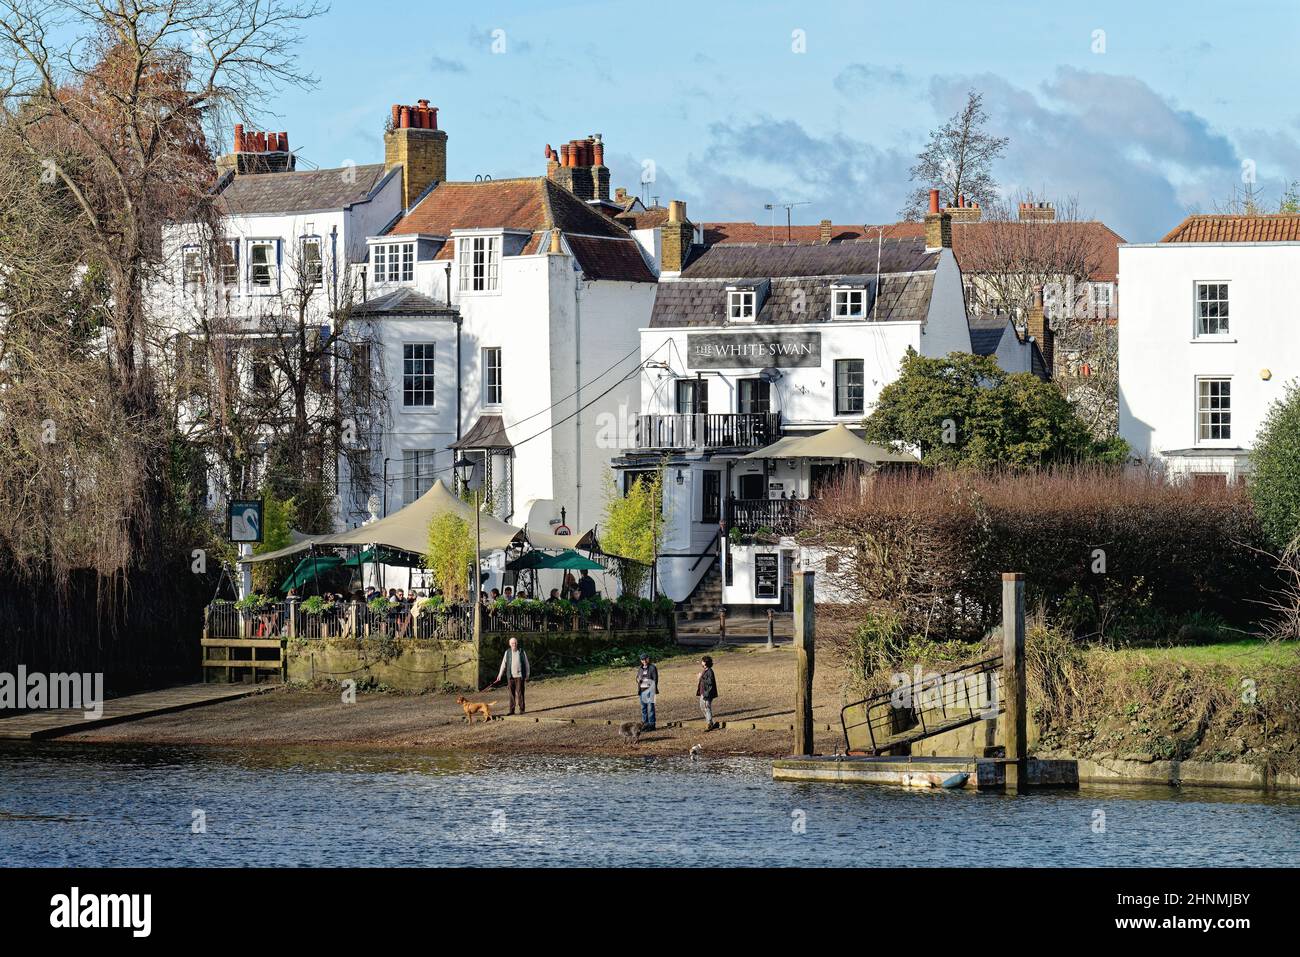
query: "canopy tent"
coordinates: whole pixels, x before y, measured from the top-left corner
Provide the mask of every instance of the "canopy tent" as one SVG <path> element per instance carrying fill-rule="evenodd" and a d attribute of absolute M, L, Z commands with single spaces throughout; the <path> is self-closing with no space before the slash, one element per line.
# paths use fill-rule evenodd
<path fill-rule="evenodd" d="M 520 571 L 546 568 L 551 567 L 546 563 L 551 559 L 546 553 L 538 550 L 531 550 L 510 561 L 505 566 L 508 571 Z"/>
<path fill-rule="evenodd" d="M 852 459 L 872 465 L 895 463 L 917 464 L 918 458 L 866 442 L 841 423 L 819 433 L 805 436 L 786 436 L 771 445 L 742 457 L 748 459 L 791 458 L 819 458 Z"/>
<path fill-rule="evenodd" d="M 572 549 L 567 549 L 560 554 L 549 558 L 545 567 L 555 569 L 578 570 L 583 569 L 605 571 L 605 567 L 597 562 L 582 556 Z"/>
<path fill-rule="evenodd" d="M 366 550 L 348 558 L 343 564 L 350 567 L 362 567 L 363 565 L 377 563 L 391 566 L 417 568 L 423 567 L 423 557 L 415 553 L 380 547 Z"/>
<path fill-rule="evenodd" d="M 281 592 L 303 587 L 323 579 L 327 583 L 332 582 L 335 576 L 344 564 L 342 559 L 336 556 L 311 556 L 301 560 L 289 576 L 281 586 Z"/>
<path fill-rule="evenodd" d="M 257 554 L 239 559 L 243 563 L 255 563 L 273 560 L 290 556 L 306 549 L 313 543 L 326 536 L 322 535 L 309 535 L 290 529 L 291 545 L 269 552 Z"/>
<path fill-rule="evenodd" d="M 422 554 L 427 550 L 429 524 L 436 515 L 457 514 L 473 527 L 475 518 L 474 506 L 456 496 L 441 480 L 436 480 L 429 490 L 412 503 L 386 517 L 338 534 L 311 536 L 298 543 L 274 552 L 240 559 L 241 562 L 262 561 L 285 556 L 314 547 L 381 546 L 400 551 Z M 573 543 L 573 537 L 521 530 L 485 513 L 480 513 L 479 522 L 482 549 L 485 553 L 505 548 L 515 541 L 527 541 L 537 548 L 565 548 Z"/>

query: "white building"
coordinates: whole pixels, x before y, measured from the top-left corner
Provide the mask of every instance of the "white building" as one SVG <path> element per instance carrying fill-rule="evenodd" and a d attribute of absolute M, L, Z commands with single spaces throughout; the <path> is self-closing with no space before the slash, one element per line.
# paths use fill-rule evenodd
<path fill-rule="evenodd" d="M 385 478 L 388 513 L 423 493 L 438 476 L 451 483 L 451 463 L 464 456 L 483 464 L 490 511 L 511 524 L 551 533 L 564 524 L 577 536 L 601 521 L 610 457 L 618 450 L 617 424 L 639 407 L 639 329 L 648 323 L 657 280 L 652 241 L 642 242 L 608 215 L 622 210 L 610 200 L 602 143 L 595 136 L 550 150 L 547 176 L 470 182 L 435 181 L 393 224 L 372 234 L 361 282 L 365 300 L 351 315 L 372 325 L 374 374 L 383 376 L 390 402 L 388 422 L 378 444 L 353 451 Z M 347 520 L 363 520 L 368 506 L 363 492 L 349 499 Z M 412 166 L 419 165 L 420 142 L 406 148 Z"/>
<path fill-rule="evenodd" d="M 821 482 L 835 477 L 843 464 L 832 459 L 750 459 L 745 456 L 786 436 L 813 435 L 836 425 L 859 427 L 885 385 L 894 380 L 908 348 L 930 358 L 973 350 L 961 274 L 951 248 L 950 216 L 937 210 L 937 196 L 922 238 L 698 245 L 682 204 L 674 203 L 662 231 L 663 271 L 652 316 L 640 335 L 644 372 L 640 413 L 633 437 L 615 463 L 625 487 L 640 475 L 665 467 L 664 539 L 657 571 L 661 590 L 678 602 L 699 592 L 733 607 L 789 606 L 789 584 L 798 552 L 789 535 Z M 1020 369 L 1029 369 L 1033 341 L 1020 341 L 1004 319 L 1007 336 L 990 350 Z M 767 543 L 751 541 L 754 534 L 766 530 Z"/>
<path fill-rule="evenodd" d="M 1172 476 L 1205 477 L 1234 484 L 1248 472 L 1256 433 L 1270 405 L 1282 396 L 1284 385 L 1300 372 L 1300 333 L 1291 317 L 1300 298 L 1300 216 L 1208 216 L 1191 216 L 1158 243 L 1122 245 L 1119 256 L 1126 300 L 1124 321 L 1119 327 L 1120 375 L 1120 433 L 1141 461 L 1166 468 Z"/>

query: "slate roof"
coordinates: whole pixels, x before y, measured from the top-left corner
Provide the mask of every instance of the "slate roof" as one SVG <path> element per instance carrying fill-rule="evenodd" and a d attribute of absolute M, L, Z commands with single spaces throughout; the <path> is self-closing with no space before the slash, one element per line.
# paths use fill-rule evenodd
<path fill-rule="evenodd" d="M 995 354 L 1009 326 L 1009 320 L 1006 316 L 997 318 L 969 319 L 970 336 L 972 353 L 977 355 L 988 356 Z"/>
<path fill-rule="evenodd" d="M 1188 217 L 1162 239 L 1162 243 L 1187 242 L 1207 242 L 1214 243 L 1237 242 L 1271 242 L 1300 241 L 1300 215 L 1290 214 L 1274 214 L 1270 215 L 1194 215 Z"/>
<path fill-rule="evenodd" d="M 788 241 L 801 242 L 821 242 L 821 225 L 798 225 L 787 228 L 783 223 L 776 226 L 742 222 L 709 222 L 702 224 L 705 244 L 728 243 L 780 244 Z M 876 240 L 878 227 L 857 225 L 832 225 L 832 241 L 863 239 Z M 893 238 L 912 238 L 925 235 L 923 224 L 919 222 L 901 222 L 883 226 L 883 235 L 886 240 Z"/>
<path fill-rule="evenodd" d="M 235 175 L 227 174 L 218 184 L 219 206 L 225 215 L 257 215 L 299 213 L 340 209 L 367 200 L 386 177 L 384 164 L 370 164 L 342 168 L 305 171 Z M 395 169 L 392 174 L 400 176 L 400 171 Z"/>
<path fill-rule="evenodd" d="M 410 287 L 400 287 L 392 292 L 367 300 L 352 309 L 354 314 L 378 318 L 386 316 L 421 316 L 438 315 L 452 317 L 459 311 Z"/>
<path fill-rule="evenodd" d="M 880 287 L 876 290 L 876 243 L 786 244 L 771 247 L 724 244 L 698 249 L 679 279 L 659 283 L 650 326 L 666 327 L 735 325 L 727 321 L 727 287 L 741 281 L 771 279 L 770 288 L 760 304 L 754 324 L 808 323 L 830 321 L 831 288 L 837 281 L 851 279 L 870 287 L 869 314 L 872 321 L 923 321 L 928 314 L 938 252 L 925 253 L 922 241 L 886 241 L 882 249 Z"/>
<path fill-rule="evenodd" d="M 523 250 L 524 255 L 544 251 L 543 235 L 558 227 L 563 232 L 583 272 L 590 278 L 643 282 L 656 281 L 628 230 L 560 185 L 542 176 L 477 182 L 443 182 L 434 187 L 386 232 L 391 235 L 423 234 L 448 238 L 455 229 L 499 228 L 530 233 Z M 439 249 L 434 259 L 447 260 L 453 255 L 450 242 Z"/>

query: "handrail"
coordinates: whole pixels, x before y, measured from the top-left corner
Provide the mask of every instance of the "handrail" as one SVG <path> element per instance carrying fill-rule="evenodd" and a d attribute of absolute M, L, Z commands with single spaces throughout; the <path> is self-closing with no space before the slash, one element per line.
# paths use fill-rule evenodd
<path fill-rule="evenodd" d="M 912 682 L 907 691 L 914 703 L 925 694 L 928 685 L 938 689 L 938 709 L 940 720 L 932 727 L 926 720 L 926 713 L 937 709 L 922 706 L 911 709 L 919 725 L 915 734 L 905 732 L 898 736 L 892 736 L 884 742 L 877 741 L 871 710 L 887 703 L 892 711 L 895 696 L 902 690 L 902 686 L 874 694 L 855 702 L 844 705 L 841 710 L 841 722 L 846 752 L 852 751 L 848 716 L 849 709 L 862 708 L 864 721 L 853 724 L 854 729 L 865 725 L 871 741 L 871 753 L 876 754 L 904 744 L 911 744 L 941 732 L 981 720 L 974 709 L 970 697 L 970 679 L 985 674 L 996 675 L 1002 664 L 1002 655 L 997 655 L 940 672 L 924 675 L 919 682 Z M 959 675 L 966 697 L 966 714 L 949 720 L 943 686 Z"/>
<path fill-rule="evenodd" d="M 721 529 L 719 529 L 690 568 L 691 573 L 695 570 L 703 559 L 707 557 L 716 558 L 720 552 L 710 552 L 715 543 L 720 542 L 721 533 Z"/>

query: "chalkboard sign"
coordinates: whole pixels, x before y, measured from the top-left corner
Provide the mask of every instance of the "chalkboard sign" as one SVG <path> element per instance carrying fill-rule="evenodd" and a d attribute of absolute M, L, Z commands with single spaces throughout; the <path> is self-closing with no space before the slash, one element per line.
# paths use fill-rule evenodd
<path fill-rule="evenodd" d="M 755 597 L 759 599 L 776 599 L 779 594 L 779 553 L 758 553 L 754 555 Z"/>

